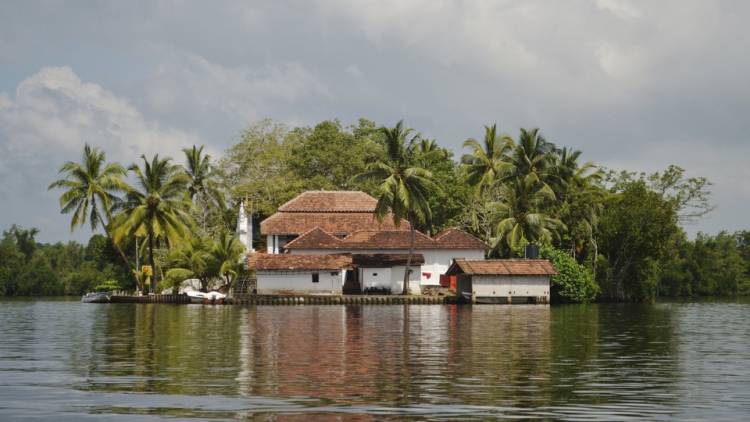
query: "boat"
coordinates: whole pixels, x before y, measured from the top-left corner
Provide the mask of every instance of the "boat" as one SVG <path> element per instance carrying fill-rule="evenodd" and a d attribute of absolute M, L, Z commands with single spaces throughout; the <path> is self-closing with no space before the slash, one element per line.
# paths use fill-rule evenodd
<path fill-rule="evenodd" d="M 207 293 L 196 291 L 189 291 L 185 293 L 190 299 L 190 303 L 198 303 L 196 304 L 205 303 L 214 303 L 223 301 L 226 297 L 226 295 L 216 291 L 212 291 Z"/>
<path fill-rule="evenodd" d="M 110 292 L 91 292 L 83 295 L 82 300 L 83 303 L 110 303 Z"/>
<path fill-rule="evenodd" d="M 205 293 L 199 291 L 195 291 L 191 290 L 184 293 L 190 298 L 190 303 L 199 304 L 203 303 L 206 298 Z"/>

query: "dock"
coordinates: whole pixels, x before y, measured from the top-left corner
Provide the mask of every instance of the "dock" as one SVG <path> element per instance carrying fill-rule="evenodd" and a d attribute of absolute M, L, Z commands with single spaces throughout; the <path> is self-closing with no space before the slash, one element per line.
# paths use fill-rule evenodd
<path fill-rule="evenodd" d="M 422 304 L 426 305 L 437 304 L 456 303 L 456 298 L 449 296 L 394 295 L 259 295 L 242 295 L 206 304 L 226 305 L 245 305 L 249 306 L 268 305 L 392 305 L 417 305 Z M 187 304 L 191 302 L 187 295 L 177 294 L 159 294 L 142 296 L 126 295 L 112 295 L 110 301 L 112 303 L 152 303 L 175 304 Z"/>

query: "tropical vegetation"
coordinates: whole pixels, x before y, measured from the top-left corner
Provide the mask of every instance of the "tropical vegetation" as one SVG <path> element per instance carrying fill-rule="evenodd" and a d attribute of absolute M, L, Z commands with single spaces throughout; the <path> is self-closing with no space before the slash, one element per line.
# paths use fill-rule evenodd
<path fill-rule="evenodd" d="M 305 190 L 363 190 L 378 199 L 377 215 L 431 234 L 449 227 L 460 227 L 490 244 L 489 257 L 522 257 L 528 244 L 540 245 L 542 256 L 553 260 L 561 273 L 553 281 L 554 300 L 567 302 L 608 301 L 652 301 L 660 297 L 685 297 L 750 294 L 750 232 L 687 235 L 683 227 L 711 212 L 710 181 L 701 177 L 688 177 L 684 169 L 673 165 L 651 174 L 609 169 L 584 160 L 582 152 L 553 142 L 539 128 L 520 129 L 514 137 L 492 123 L 464 142 L 464 154 L 457 160 L 453 152 L 401 122 L 384 127 L 364 118 L 347 127 L 337 120 L 326 120 L 313 126 L 289 127 L 265 119 L 243 131 L 238 142 L 216 159 L 207 154 L 203 146 L 186 146 L 182 157 L 144 156 L 128 166 L 108 161 L 104 151 L 85 144 L 80 162 L 66 162 L 60 169 L 60 178 L 49 186 L 60 193 L 60 211 L 70 216 L 71 231 L 88 225 L 95 233 L 87 243 L 45 244 L 37 242 L 35 228 L 7 227 L 0 242 L 0 292 L 1 296 L 79 294 L 105 284 L 131 290 L 170 289 L 186 278 L 198 279 L 201 288 L 232 288 L 243 275 L 242 248 L 234 234 L 238 204 L 242 200 L 256 223 L 255 247 L 262 248 L 263 239 L 257 236 L 257 223 L 275 212 L 278 206 Z"/>

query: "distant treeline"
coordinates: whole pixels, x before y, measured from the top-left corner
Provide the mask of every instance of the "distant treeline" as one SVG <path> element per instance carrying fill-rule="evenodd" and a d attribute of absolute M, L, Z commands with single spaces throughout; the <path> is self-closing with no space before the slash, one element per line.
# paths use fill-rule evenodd
<path fill-rule="evenodd" d="M 87 245 L 70 244 L 40 245 L 33 240 L 36 230 L 13 227 L 4 233 L 0 254 L 0 295 L 79 294 L 111 278 L 124 288 L 144 287 L 134 258 L 152 265 L 163 288 L 174 282 L 168 274 L 206 279 L 225 278 L 229 284 L 241 269 L 218 265 L 233 258 L 220 249 L 234 250 L 226 234 L 234 230 L 238 201 L 244 201 L 256 222 L 272 214 L 278 206 L 305 190 L 364 190 L 383 202 L 383 207 L 430 234 L 451 226 L 462 227 L 490 244 L 489 257 L 521 257 L 526 243 L 540 244 L 544 256 L 554 260 L 562 274 L 554 280 L 553 297 L 558 301 L 651 301 L 658 297 L 733 295 L 750 293 L 750 232 L 701 234 L 689 241 L 680 224 L 699 219 L 712 210 L 708 179 L 685 177 L 684 170 L 674 165 L 652 174 L 608 170 L 589 162 L 580 162 L 581 153 L 548 141 L 538 129 L 521 129 L 517 137 L 501 134 L 494 125 L 485 127 L 481 137 L 464 141 L 465 155 L 459 157 L 401 124 L 383 127 L 363 118 L 347 128 L 337 121 L 324 121 L 312 127 L 290 127 L 262 120 L 243 132 L 241 140 L 216 160 L 203 153 L 202 147 L 186 148 L 183 166 L 163 157 L 146 157 L 127 168 L 107 161 L 103 152 L 87 146 L 81 163 L 65 163 L 60 170 L 63 177 L 50 187 L 63 189 L 60 207 L 70 215 L 73 229 L 85 223 L 105 228 L 105 235 L 94 235 Z M 138 184 L 131 187 L 124 182 L 125 172 L 131 172 Z"/>

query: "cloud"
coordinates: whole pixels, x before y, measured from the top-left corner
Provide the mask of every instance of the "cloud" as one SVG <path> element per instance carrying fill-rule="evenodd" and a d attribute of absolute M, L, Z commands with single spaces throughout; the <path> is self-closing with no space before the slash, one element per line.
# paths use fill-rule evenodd
<path fill-rule="evenodd" d="M 159 64 L 147 81 L 146 101 L 149 107 L 159 114 L 191 114 L 204 119 L 207 113 L 224 115 L 235 122 L 248 123 L 268 116 L 267 113 L 275 107 L 281 107 L 300 102 L 312 97 L 327 97 L 331 95 L 325 87 L 308 69 L 296 62 L 289 62 L 281 64 L 268 64 L 256 67 L 244 66 L 229 67 L 213 62 L 199 55 L 174 52 Z"/>
<path fill-rule="evenodd" d="M 750 124 L 750 86 L 745 80 L 750 71 L 750 40 L 745 17 L 750 14 L 750 3 L 741 1 L 666 0 L 655 2 L 624 0 L 478 0 L 474 1 L 430 0 L 315 0 L 302 3 L 181 2 L 178 8 L 172 2 L 114 3 L 105 7 L 61 5 L 42 8 L 31 2 L 0 3 L 0 93 L 2 120 L 2 153 L 20 158 L 26 144 L 33 146 L 28 163 L 47 153 L 38 140 L 55 139 L 56 160 L 43 160 L 38 169 L 75 157 L 83 141 L 105 143 L 112 156 L 131 161 L 134 149 L 149 151 L 145 140 L 128 149 L 106 139 L 138 139 L 140 133 L 158 133 L 160 138 L 201 138 L 216 152 L 235 142 L 242 129 L 258 118 L 270 117 L 288 124 L 310 124 L 331 117 L 350 123 L 363 116 L 388 125 L 401 120 L 460 154 L 463 139 L 481 135 L 482 125 L 494 123 L 514 136 L 520 127 L 540 127 L 549 139 L 584 151 L 584 159 L 637 170 L 660 169 L 671 163 L 682 165 L 693 175 L 705 175 L 714 181 L 718 208 L 714 217 L 700 224 L 701 230 L 747 227 L 744 210 L 750 205 L 750 196 L 731 179 L 745 176 L 743 158 L 748 155 Z M 64 85 L 77 86 L 75 79 L 49 89 L 28 74 L 51 63 L 66 63 L 96 82 L 103 93 L 79 83 L 71 100 Z M 125 137 L 101 116 L 116 116 L 117 125 L 133 128 Z M 34 92 L 12 93 L 24 78 Z M 180 140 L 164 144 L 164 150 L 175 150 Z M 0 157 L 5 174 L 10 159 Z M 13 146 L 5 139 L 13 127 Z M 34 105 L 20 107 L 26 96 Z"/>
<path fill-rule="evenodd" d="M 61 238 L 67 225 L 66 219 L 56 216 L 57 206 L 53 193 L 46 192 L 46 187 L 56 176 L 56 170 L 64 160 L 78 160 L 84 141 L 99 147 L 108 153 L 108 159 L 128 164 L 138 159 L 141 154 L 161 154 L 179 158 L 181 148 L 202 142 L 198 137 L 173 128 L 166 128 L 148 119 L 126 99 L 118 96 L 97 84 L 83 82 L 70 67 L 47 67 L 19 82 L 14 97 L 0 92 L 0 178 L 4 181 L 0 186 L 0 195 L 11 199 L 2 208 L 2 221 L 34 225 L 51 235 Z"/>

